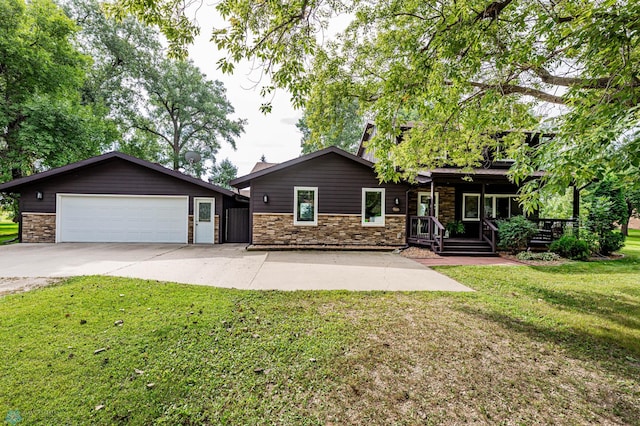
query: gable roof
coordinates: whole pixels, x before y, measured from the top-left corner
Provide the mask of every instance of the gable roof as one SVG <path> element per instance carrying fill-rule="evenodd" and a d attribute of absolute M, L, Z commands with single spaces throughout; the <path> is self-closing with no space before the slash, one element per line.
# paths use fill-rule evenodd
<path fill-rule="evenodd" d="M 137 158 L 117 151 L 113 151 L 108 153 L 80 161 L 39 173 L 0 184 L 0 192 L 12 192 L 26 185 L 45 179 L 65 174 L 80 169 L 103 163 L 109 160 L 115 159 L 119 159 L 160 173 L 189 183 L 233 197 L 237 195 L 233 192 L 218 186 L 201 180 L 177 171 L 172 170 L 158 164 Z"/>
<path fill-rule="evenodd" d="M 279 163 L 275 163 L 263 162 L 262 161 L 256 163 L 250 173 L 254 173 L 261 170 L 271 167 L 278 164 Z"/>
<path fill-rule="evenodd" d="M 329 154 L 337 154 L 347 159 L 363 165 L 367 167 L 373 167 L 373 163 L 358 156 L 354 155 L 334 146 L 332 146 L 327 148 L 272 166 L 249 174 L 230 181 L 229 184 L 238 188 L 244 188 L 250 186 L 250 181 L 264 176 L 317 158 Z"/>

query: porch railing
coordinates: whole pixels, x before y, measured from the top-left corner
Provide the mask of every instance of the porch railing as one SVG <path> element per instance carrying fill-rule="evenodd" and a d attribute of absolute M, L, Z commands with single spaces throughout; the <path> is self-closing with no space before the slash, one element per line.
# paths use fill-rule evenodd
<path fill-rule="evenodd" d="M 483 218 L 482 225 L 482 237 L 484 241 L 488 242 L 491 246 L 492 252 L 495 253 L 497 247 L 498 229 L 494 222 L 487 218 Z"/>
<path fill-rule="evenodd" d="M 432 245 L 433 250 L 437 252 L 443 251 L 444 247 L 444 240 L 445 228 L 435 216 L 410 216 L 409 233 L 409 242 L 426 243 Z"/>
<path fill-rule="evenodd" d="M 542 218 L 538 219 L 530 219 L 537 225 L 538 233 L 529 241 L 534 244 L 549 244 L 558 239 L 568 232 L 577 232 L 579 223 L 577 219 L 563 219 Z"/>

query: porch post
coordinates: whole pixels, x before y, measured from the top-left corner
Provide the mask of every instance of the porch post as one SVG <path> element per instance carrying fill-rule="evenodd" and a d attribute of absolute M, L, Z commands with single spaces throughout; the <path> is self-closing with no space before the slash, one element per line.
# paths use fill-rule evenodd
<path fill-rule="evenodd" d="M 434 196 L 435 198 L 434 182 L 433 177 L 432 177 L 430 185 L 430 211 L 429 215 L 433 217 L 434 215 L 435 217 L 435 203 Z M 428 222 L 429 230 L 429 239 L 432 240 L 435 238 L 435 224 L 430 218 Z"/>
<path fill-rule="evenodd" d="M 479 221 L 479 240 L 482 240 L 483 236 L 483 222 L 485 215 L 485 204 L 484 200 L 485 196 L 485 183 L 482 183 L 481 186 L 480 203 L 479 210 L 480 214 Z"/>
<path fill-rule="evenodd" d="M 578 236 L 578 229 L 579 223 L 578 225 L 580 206 L 580 189 L 574 183 L 573 190 L 572 216 L 574 220 L 574 225 L 573 232 L 575 236 Z"/>
<path fill-rule="evenodd" d="M 431 216 L 435 216 L 435 199 L 434 201 L 435 196 L 434 183 L 433 179 L 431 180 L 430 189 L 430 211 L 429 215 Z"/>

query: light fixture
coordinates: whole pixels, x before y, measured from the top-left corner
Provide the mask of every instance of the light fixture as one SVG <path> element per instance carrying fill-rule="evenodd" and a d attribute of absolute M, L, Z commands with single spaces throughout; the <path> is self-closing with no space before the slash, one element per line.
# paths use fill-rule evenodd
<path fill-rule="evenodd" d="M 395 197 L 394 202 L 395 206 L 399 206 L 400 204 L 400 199 L 397 197 Z"/>
<path fill-rule="evenodd" d="M 39 200 L 43 200 L 43 192 L 39 191 L 37 191 L 36 194 L 36 199 Z"/>
<path fill-rule="evenodd" d="M 264 194 L 263 197 L 263 201 L 264 203 L 268 203 L 269 199 L 267 194 Z"/>

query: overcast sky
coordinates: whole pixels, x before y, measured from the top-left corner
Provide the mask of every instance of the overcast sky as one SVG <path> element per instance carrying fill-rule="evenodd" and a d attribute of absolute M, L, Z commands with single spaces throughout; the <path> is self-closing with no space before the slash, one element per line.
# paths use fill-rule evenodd
<path fill-rule="evenodd" d="M 238 167 L 238 177 L 248 173 L 263 154 L 267 161 L 279 163 L 299 156 L 301 151 L 300 144 L 301 134 L 294 125 L 303 114 L 291 106 L 289 93 L 279 89 L 274 99 L 272 113 L 265 115 L 259 111 L 259 106 L 266 101 L 259 94 L 260 87 L 252 83 L 261 76 L 256 72 L 251 73 L 251 63 L 245 62 L 237 65 L 233 75 L 224 74 L 217 69 L 216 62 L 224 56 L 210 40 L 213 23 L 222 23 L 213 6 L 204 6 L 198 11 L 197 20 L 201 28 L 200 35 L 189 49 L 190 59 L 212 80 L 221 80 L 226 87 L 228 98 L 235 109 L 235 117 L 248 119 L 245 131 L 236 141 L 237 151 L 233 150 L 227 143 L 223 141 L 217 160 L 228 158 Z"/>

